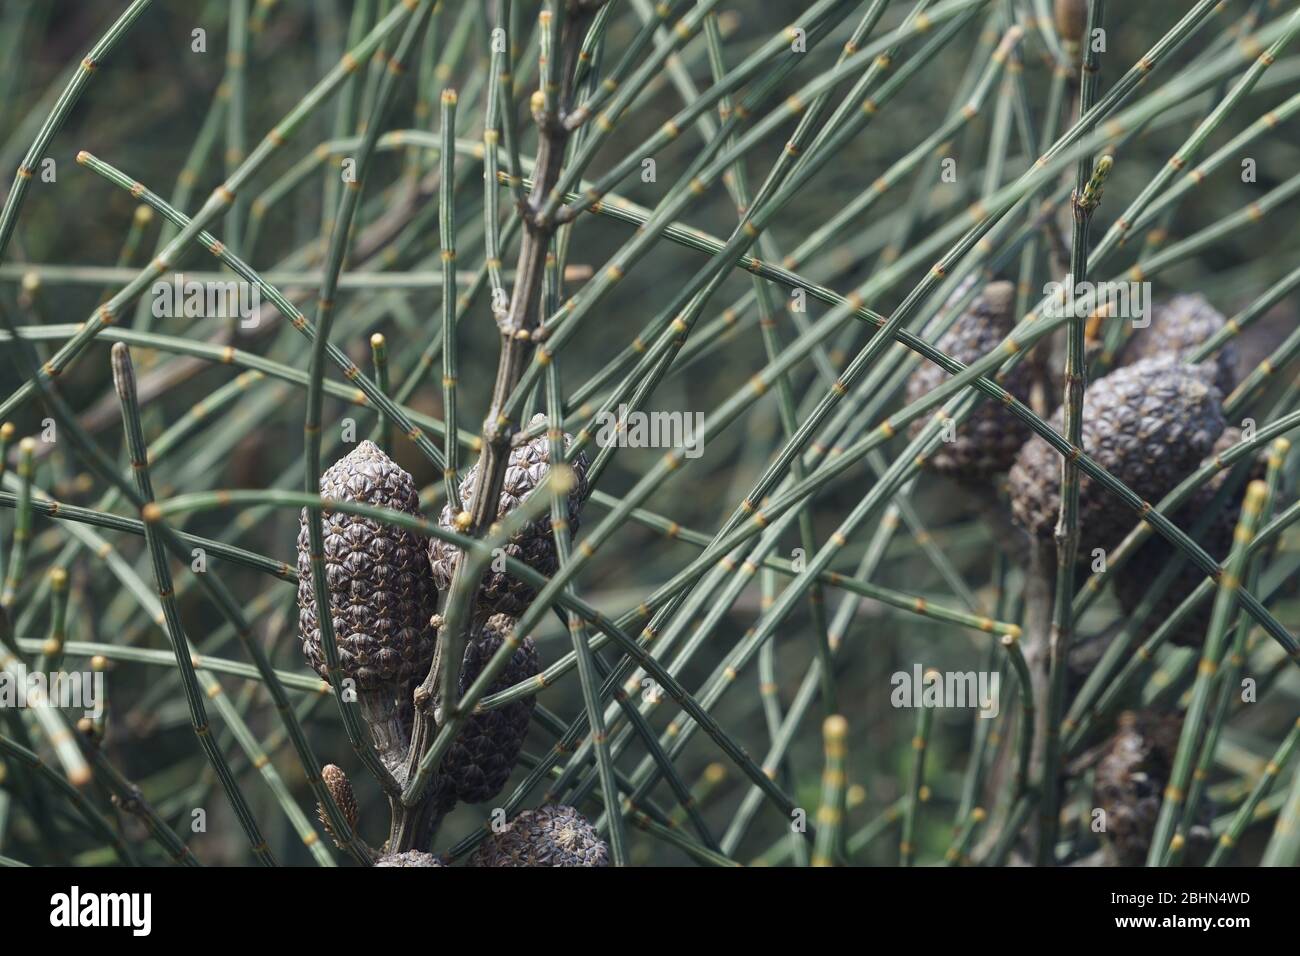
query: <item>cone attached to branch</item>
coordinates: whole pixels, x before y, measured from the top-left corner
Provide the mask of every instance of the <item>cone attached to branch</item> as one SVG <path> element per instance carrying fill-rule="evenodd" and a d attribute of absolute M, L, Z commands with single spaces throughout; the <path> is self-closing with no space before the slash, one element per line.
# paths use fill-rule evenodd
<path fill-rule="evenodd" d="M 536 701 L 531 695 L 500 707 L 471 714 L 453 741 L 441 763 L 439 774 L 447 783 L 446 791 L 453 802 L 482 803 L 495 797 L 504 787 L 514 768 L 525 739 Z M 514 619 L 496 614 L 488 620 L 482 632 L 468 643 L 461 668 L 459 693 L 463 695 L 498 650 L 514 626 Z M 487 694 L 497 693 L 541 673 L 541 661 L 532 638 L 524 638 L 501 673 L 489 688 Z M 435 708 L 441 703 L 435 697 Z"/>
<path fill-rule="evenodd" d="M 1147 359 L 1111 373 L 1088 386 L 1083 401 L 1082 446 L 1086 454 L 1145 501 L 1155 503 L 1192 472 L 1211 451 L 1225 427 L 1219 391 L 1194 369 L 1168 358 Z M 1040 539 L 1051 539 L 1059 514 L 1062 455 L 1037 435 L 1022 447 L 1009 476 L 1013 514 L 1018 524 Z M 1080 559 L 1091 560 L 1094 548 L 1112 549 L 1137 522 L 1136 513 L 1102 485 L 1084 473 L 1079 480 Z M 1050 422 L 1058 432 L 1062 430 L 1063 412 L 1059 409 Z"/>
<path fill-rule="evenodd" d="M 926 461 L 927 466 L 956 478 L 978 480 L 1008 470 L 1030 433 L 1029 428 L 998 401 L 989 399 L 981 403 L 958 427 L 952 441 L 944 441 Z M 967 365 L 995 350 L 1013 329 L 1014 287 L 1011 282 L 999 281 L 988 285 L 938 341 L 935 347 L 947 355 Z M 1032 352 L 998 379 L 1016 399 L 1026 402 L 1042 367 Z M 939 366 L 926 362 L 914 371 L 907 381 L 907 402 L 918 400 L 936 389 L 952 376 Z M 913 437 L 928 423 L 923 417 L 912 423 L 910 430 Z"/>
<path fill-rule="evenodd" d="M 325 575 L 342 679 L 352 681 L 381 758 L 390 769 L 401 763 L 408 740 L 411 716 L 410 685 L 428 672 L 435 643 L 430 623 L 437 601 L 421 538 L 408 530 L 325 507 L 323 513 Z M 319 482 L 322 498 L 378 506 L 422 518 L 413 478 L 368 439 L 325 471 Z M 313 585 L 307 510 L 302 509 L 298 542 L 298 591 L 300 636 L 306 661 L 325 679 L 329 678 Z"/>
<path fill-rule="evenodd" d="M 359 816 L 359 810 L 351 784 L 343 770 L 335 764 L 327 764 L 322 769 L 321 775 L 326 788 L 342 814 L 349 828 L 355 831 Z M 318 803 L 317 808 L 318 817 L 333 841 L 341 849 L 343 845 L 338 835 L 334 830 L 324 807 Z"/>
<path fill-rule="evenodd" d="M 551 463 L 548 439 L 544 435 L 517 445 L 510 452 L 497 512 L 498 520 L 510 513 L 546 478 Z M 484 616 L 500 613 L 516 616 L 525 611 L 537 593 L 531 586 L 511 576 L 495 560 L 484 575 L 476 598 L 477 610 Z M 544 575 L 551 576 L 558 568 L 550 517 L 530 522 L 513 535 L 503 550 L 508 556 L 520 560 Z M 428 557 L 437 587 L 445 591 L 450 587 L 460 549 L 444 541 L 429 539 Z M 585 455 L 579 455 L 570 463 L 576 478 L 567 500 L 570 534 L 575 534 L 579 528 L 580 512 L 588 492 L 586 477 L 588 463 Z M 477 464 L 467 472 L 460 486 L 461 509 L 453 510 L 450 503 L 442 509 L 440 524 L 449 531 L 459 530 L 457 514 L 473 509 L 472 493 Z M 529 428 L 546 422 L 546 416 L 538 414 L 529 424 Z M 571 445 L 572 436 L 564 435 L 564 447 Z"/>
<path fill-rule="evenodd" d="M 1103 841 L 1109 854 L 1121 866 L 1138 866 L 1144 863 L 1152 840 L 1165 788 L 1169 780 L 1181 730 L 1182 715 L 1145 710 L 1120 714 L 1117 731 L 1107 744 L 1096 770 L 1093 795 L 1094 805 L 1104 811 Z M 1209 846 L 1209 828 L 1198 822 L 1188 835 L 1189 849 L 1194 857 Z"/>
<path fill-rule="evenodd" d="M 478 867 L 598 867 L 609 866 L 609 846 L 599 838 L 593 826 L 573 807 L 561 805 L 548 805 L 535 810 L 522 812 L 501 831 L 485 840 L 471 857 L 471 865 Z"/>
<path fill-rule="evenodd" d="M 1213 509 L 1210 524 L 1194 539 L 1213 558 L 1221 562 L 1226 558 L 1231 547 L 1241 505 L 1241 494 L 1233 494 L 1215 506 L 1215 498 L 1230 476 L 1232 469 L 1224 469 L 1199 488 L 1171 520 L 1190 535 L 1198 522 Z M 1146 595 L 1149 586 L 1166 566 L 1178 556 L 1177 550 L 1157 533 L 1149 538 L 1126 565 L 1114 572 L 1116 597 L 1126 615 L 1135 611 Z M 1146 637 L 1171 616 L 1206 577 L 1200 567 L 1186 559 L 1168 587 L 1144 620 L 1141 633 Z M 1169 639 L 1183 646 L 1200 646 L 1209 623 L 1213 601 L 1206 600 L 1190 613 Z M 1213 450 L 1217 456 L 1242 441 L 1242 431 L 1234 427 L 1224 430 Z M 1263 478 L 1266 469 L 1265 456 L 1256 456 L 1247 480 Z"/>
<path fill-rule="evenodd" d="M 1201 294 L 1185 294 L 1177 296 L 1153 308 L 1148 327 L 1135 330 L 1122 351 L 1119 364 L 1127 365 L 1151 358 L 1167 357 L 1186 362 L 1197 348 L 1226 326 L 1228 320 Z M 1237 350 L 1230 341 L 1202 363 L 1205 372 L 1224 396 L 1231 392 L 1237 381 Z"/>

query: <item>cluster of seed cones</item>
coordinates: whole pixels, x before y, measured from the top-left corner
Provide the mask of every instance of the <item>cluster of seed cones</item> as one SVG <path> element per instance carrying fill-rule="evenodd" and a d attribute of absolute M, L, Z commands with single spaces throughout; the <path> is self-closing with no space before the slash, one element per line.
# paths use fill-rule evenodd
<path fill-rule="evenodd" d="M 1112 372 L 1088 384 L 1083 397 L 1082 451 L 1148 503 L 1155 504 L 1211 458 L 1243 440 L 1242 432 L 1224 422 L 1223 401 L 1237 381 L 1236 353 L 1230 343 L 1200 364 L 1189 363 L 1192 353 L 1227 323 L 1202 295 L 1179 295 L 1153 310 L 1148 327 L 1135 329 Z M 1051 540 L 1060 513 L 1061 452 L 1030 431 L 1005 403 L 990 399 L 981 404 L 926 461 L 928 467 L 963 482 L 987 484 L 1006 472 L 1011 512 L 1016 524 L 1034 539 Z M 935 346 L 966 365 L 995 350 L 1014 327 L 1012 285 L 1004 281 L 989 284 Z M 1116 547 L 1139 521 L 1135 513 L 1100 483 L 1083 473 L 1079 493 L 1080 560 L 1090 564 Z M 1198 524 L 1203 525 L 1193 539 L 1217 561 L 1226 556 L 1237 517 L 1239 495 L 1221 492 L 1230 472 L 1221 471 L 1170 518 L 1190 535 Z M 1116 597 L 1127 614 L 1137 608 L 1160 569 L 1177 557 L 1173 547 L 1155 535 L 1114 575 Z M 1015 399 L 1028 404 L 1036 386 L 1045 384 L 1046 370 L 1034 351 L 999 375 L 998 381 Z M 1162 621 L 1205 577 L 1199 568 L 1187 562 L 1146 620 Z M 915 371 L 908 382 L 909 401 L 934 390 L 949 374 L 929 363 Z M 1206 612 L 1190 615 L 1171 639 L 1181 644 L 1199 645 L 1209 619 Z M 1063 430 L 1064 409 L 1058 408 L 1048 421 L 1059 432 Z M 1038 394 L 1054 394 L 1049 385 Z"/>
<path fill-rule="evenodd" d="M 1135 329 L 1121 351 L 1114 370 L 1088 384 L 1083 395 L 1082 450 L 1149 504 L 1156 504 L 1195 471 L 1244 439 L 1242 431 L 1226 423 L 1222 404 L 1238 381 L 1236 349 L 1229 342 L 1197 365 L 1191 362 L 1199 348 L 1227 325 L 1225 318 L 1201 295 L 1179 295 L 1153 310 L 1147 327 Z M 1046 543 L 1053 538 L 1060 510 L 1062 453 L 1029 431 L 1006 403 L 989 400 L 979 405 L 960 427 L 959 433 L 926 461 L 930 468 L 963 482 L 989 484 L 1006 471 L 1011 517 L 1027 536 Z M 1122 714 L 1116 732 L 1103 746 L 1094 781 L 1094 804 L 1105 813 L 1104 855 L 1111 865 L 1142 865 L 1146 859 L 1179 737 L 1182 715 L 1141 711 Z M 1114 579 L 1114 595 L 1126 616 L 1149 603 L 1139 636 L 1145 638 L 1177 609 L 1206 576 L 1159 535 L 1152 535 L 1123 566 L 1105 577 Z M 1221 564 L 1231 547 L 1242 497 L 1227 485 L 1232 470 L 1220 470 L 1169 518 Z M 1014 327 L 1011 284 L 993 282 L 937 343 L 938 348 L 967 365 L 995 350 Z M 1100 553 L 1108 555 L 1138 523 L 1136 513 L 1095 480 L 1082 473 L 1079 492 L 1080 575 L 1086 574 Z M 1027 404 L 1039 383 L 1043 394 L 1059 395 L 1032 352 L 997 378 L 1014 398 Z M 1204 642 L 1212 607 L 1206 602 L 1179 623 L 1169 639 L 1188 647 Z M 949 376 L 930 364 L 915 371 L 908 384 L 909 401 L 930 392 Z M 1187 835 L 1189 860 L 1205 848 L 1209 831 L 1198 822 Z M 1164 593 L 1151 593 L 1151 585 L 1166 567 L 1181 561 Z M 1075 649 L 1094 663 L 1101 642 L 1083 639 Z M 1064 412 L 1058 408 L 1048 422 L 1062 434 Z M 1250 478 L 1261 477 L 1262 459 L 1256 456 Z M 1091 666 L 1071 653 L 1070 668 Z"/>
<path fill-rule="evenodd" d="M 461 551 L 437 537 L 426 542 L 412 530 L 327 506 L 322 514 L 324 548 L 321 554 L 337 656 L 336 671 L 345 688 L 355 693 L 380 758 L 395 776 L 403 773 L 414 719 L 413 692 L 430 671 L 438 639 L 438 595 L 449 588 Z M 504 706 L 470 715 L 442 760 L 430 790 L 438 818 L 460 803 L 485 803 L 501 792 L 513 771 L 526 736 L 536 701 L 529 695 Z M 609 851 L 574 808 L 554 806 L 520 814 L 505 830 L 489 839 L 472 863 L 483 866 L 598 866 L 606 864 Z M 388 509 L 423 519 L 413 478 L 368 439 L 327 469 L 319 481 L 324 499 Z M 463 694 L 513 632 L 517 618 L 536 596 L 531 586 L 495 566 L 485 574 L 476 594 L 469 639 L 462 663 L 458 692 Z M 328 681 L 330 672 L 315 595 L 307 509 L 302 510 L 298 547 L 300 640 L 306 662 Z M 502 519 L 544 482 L 550 467 L 549 443 L 544 436 L 517 444 L 510 453 L 496 518 Z M 514 533 L 504 551 L 546 576 L 555 572 L 558 563 L 549 520 L 538 519 Z M 540 674 L 542 663 L 531 638 L 524 638 L 487 692 L 495 693 Z M 322 777 L 351 828 L 357 823 L 357 804 L 342 769 L 329 764 Z M 577 479 L 568 498 L 570 530 L 576 532 L 587 490 L 585 455 L 569 462 Z M 460 509 L 471 509 L 475 471 L 471 468 L 460 485 L 458 508 L 443 507 L 439 525 L 455 532 Z M 397 867 L 445 865 L 419 849 L 383 855 L 375 865 Z M 529 425 L 546 421 L 539 415 Z"/>

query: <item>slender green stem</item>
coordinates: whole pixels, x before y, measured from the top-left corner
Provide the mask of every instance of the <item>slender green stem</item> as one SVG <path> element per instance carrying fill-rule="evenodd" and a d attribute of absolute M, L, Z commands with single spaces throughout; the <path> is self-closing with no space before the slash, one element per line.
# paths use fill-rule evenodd
<path fill-rule="evenodd" d="M 1148 865 L 1162 865 L 1170 853 L 1174 828 L 1183 810 L 1196 752 L 1203 737 L 1210 695 L 1221 661 L 1228 624 L 1235 609 L 1249 547 L 1255 536 L 1268 492 L 1264 481 L 1255 481 L 1248 487 L 1234 537 L 1234 543 L 1218 585 L 1212 615 L 1201 654 L 1191 703 L 1188 708 L 1147 858 Z"/>
<path fill-rule="evenodd" d="M 847 722 L 841 715 L 832 715 L 823 721 L 823 732 L 825 759 L 822 781 L 821 801 L 817 816 L 819 826 L 811 865 L 818 867 L 832 866 L 835 859 L 840 853 L 840 838 L 844 813 L 844 799 L 846 784 Z"/>

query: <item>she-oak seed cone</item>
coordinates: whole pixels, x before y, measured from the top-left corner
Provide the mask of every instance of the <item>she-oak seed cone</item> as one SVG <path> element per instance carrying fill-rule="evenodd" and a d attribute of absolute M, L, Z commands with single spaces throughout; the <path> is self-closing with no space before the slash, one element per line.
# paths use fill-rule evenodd
<path fill-rule="evenodd" d="M 1146 860 L 1181 733 L 1182 715 L 1145 710 L 1120 714 L 1117 731 L 1106 745 L 1106 750 L 1096 769 L 1093 796 L 1094 805 L 1104 811 L 1105 829 L 1101 834 L 1108 852 L 1120 866 L 1142 866 Z M 1197 822 L 1187 836 L 1193 857 L 1201 855 L 1209 842 L 1209 831 L 1202 818 L 1208 819 L 1209 804 L 1203 801 Z"/>
<path fill-rule="evenodd" d="M 954 477 L 978 479 L 1007 471 L 1031 431 L 1000 402 L 990 399 L 978 405 L 958 428 L 955 440 L 942 443 L 926 461 L 927 466 Z M 1013 283 L 1000 281 L 988 285 L 936 344 L 937 349 L 967 365 L 996 349 L 1014 327 L 1013 310 L 1015 296 Z M 1017 399 L 1027 402 L 1040 366 L 1032 354 L 1006 372 L 999 381 Z M 951 377 L 946 370 L 925 361 L 907 380 L 907 399 L 909 403 L 929 394 Z M 923 417 L 912 423 L 910 433 L 914 437 L 929 421 Z"/>
<path fill-rule="evenodd" d="M 1176 296 L 1154 308 L 1147 327 L 1135 330 L 1120 354 L 1119 365 L 1128 365 L 1145 359 L 1165 356 L 1187 362 L 1193 351 L 1226 326 L 1228 320 L 1201 294 L 1185 294 Z M 1226 397 L 1236 384 L 1238 359 L 1235 345 L 1230 341 L 1203 362 L 1217 389 Z"/>
<path fill-rule="evenodd" d="M 1153 534 L 1125 566 L 1115 571 L 1115 595 L 1124 613 L 1132 615 L 1146 595 L 1148 588 L 1176 555 L 1176 549 L 1158 534 Z M 1187 560 L 1144 620 L 1141 633 L 1144 638 L 1150 636 L 1207 577 L 1200 567 Z M 1221 563 L 1228 556 L 1240 512 L 1241 490 L 1220 504 L 1209 524 L 1201 534 L 1192 536 L 1210 556 Z M 1197 522 L 1213 508 L 1215 496 L 1230 476 L 1231 469 L 1224 469 L 1195 491 L 1190 499 L 1171 519 L 1190 536 Z M 1204 601 L 1188 616 L 1171 636 L 1172 642 L 1182 646 L 1201 646 L 1213 608 L 1212 597 Z M 1242 431 L 1235 427 L 1225 429 L 1212 450 L 1216 456 L 1242 441 Z M 1257 458 L 1246 480 L 1262 478 L 1266 469 L 1264 458 Z"/>
<path fill-rule="evenodd" d="M 1086 454 L 1145 501 L 1155 503 L 1198 467 L 1225 428 L 1219 391 L 1193 368 L 1165 358 L 1146 360 L 1121 368 L 1089 385 L 1083 399 L 1082 447 Z M 1023 446 L 1009 475 L 1013 515 L 1020 526 L 1041 539 L 1051 538 L 1059 515 L 1062 455 L 1037 435 Z M 1093 549 L 1111 549 L 1139 520 L 1135 512 L 1102 485 L 1085 474 L 1079 480 L 1080 560 L 1092 560 Z M 1058 409 L 1050 422 L 1058 432 L 1063 430 L 1063 409 Z"/>
<path fill-rule="evenodd" d="M 361 690 L 408 682 L 426 673 L 433 656 L 434 638 L 430 625 L 437 599 L 425 558 L 423 542 L 415 533 L 367 518 L 323 509 L 325 569 L 333 624 L 343 677 L 354 679 Z M 325 471 L 320 480 L 320 494 L 325 498 L 382 507 L 421 517 L 417 492 L 412 478 L 368 439 Z M 328 679 L 313 586 L 306 508 L 301 511 L 298 543 L 298 591 L 300 635 L 306 660 L 323 678 Z"/>
<path fill-rule="evenodd" d="M 324 508 L 322 513 L 325 574 L 342 678 L 355 681 L 356 701 L 369 728 L 378 756 L 391 773 L 397 773 L 404 762 L 412 721 L 411 686 L 426 674 L 433 657 L 434 635 L 430 622 L 437 598 L 421 538 L 411 531 L 363 517 Z M 320 494 L 326 499 L 362 503 L 422 517 L 413 478 L 371 442 L 366 440 L 328 469 L 320 479 Z M 306 660 L 324 679 L 329 677 L 316 609 L 306 510 L 301 512 L 298 548 L 300 638 Z"/>
<path fill-rule="evenodd" d="M 496 517 L 499 521 L 516 508 L 546 477 L 550 463 L 548 438 L 544 435 L 518 445 L 510 451 Z M 500 613 L 517 616 L 527 608 L 537 593 L 532 587 L 502 571 L 488 567 L 476 596 L 479 611 L 488 614 Z M 549 516 L 530 523 L 515 534 L 503 549 L 509 557 L 520 560 L 544 575 L 553 575 L 559 566 Z M 450 587 L 459 551 L 455 546 L 437 539 L 429 539 L 428 558 L 437 588 L 445 591 Z M 580 512 L 588 492 L 586 477 L 588 462 L 584 454 L 569 462 L 577 478 L 568 496 L 569 533 L 575 535 L 579 527 Z M 462 509 L 472 509 L 472 492 L 477 464 L 466 473 L 459 490 Z M 455 530 L 455 512 L 449 503 L 441 512 L 440 523 L 446 530 Z M 528 427 L 546 423 L 546 415 L 535 415 Z M 565 449 L 571 444 L 573 438 L 566 434 L 564 440 Z"/>
<path fill-rule="evenodd" d="M 609 848 L 582 814 L 572 807 L 561 805 L 548 805 L 535 810 L 521 812 L 499 833 L 494 834 L 483 842 L 471 857 L 470 865 L 477 867 L 601 867 L 609 865 Z"/>
<path fill-rule="evenodd" d="M 471 715 L 453 741 L 440 766 L 440 777 L 449 783 L 445 791 L 450 802 L 481 803 L 493 798 L 502 790 L 512 773 L 525 739 L 536 701 L 531 695 L 507 705 Z M 515 621 L 501 614 L 489 619 L 482 634 L 470 642 L 466 649 L 459 681 L 459 692 L 462 696 L 500 647 Z M 496 693 L 540 673 L 541 661 L 532 638 L 524 638 L 507 665 L 488 689 L 488 694 Z"/>
<path fill-rule="evenodd" d="M 1088 0 L 1055 0 L 1054 11 L 1055 29 L 1063 41 L 1070 44 L 1076 44 L 1080 41 L 1087 26 Z"/>

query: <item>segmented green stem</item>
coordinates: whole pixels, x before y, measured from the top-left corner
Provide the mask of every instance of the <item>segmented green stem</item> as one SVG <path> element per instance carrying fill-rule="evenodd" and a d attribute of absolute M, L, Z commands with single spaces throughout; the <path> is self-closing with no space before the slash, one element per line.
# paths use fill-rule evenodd
<path fill-rule="evenodd" d="M 459 477 L 459 445 L 456 434 L 457 404 L 456 284 L 455 271 L 456 253 L 454 207 L 454 154 L 453 143 L 455 130 L 457 95 L 455 90 L 447 89 L 442 92 L 440 117 L 442 141 L 440 153 L 439 222 L 439 239 L 441 252 L 443 287 L 442 291 L 443 369 L 442 386 L 444 423 L 446 427 L 443 450 L 444 461 L 443 474 L 446 498 L 458 512 L 460 504 L 458 493 Z"/>
<path fill-rule="evenodd" d="M 933 709 L 923 705 L 918 707 L 914 734 L 911 741 L 912 762 L 899 846 L 899 861 L 902 866 L 912 866 L 916 852 L 915 840 L 916 824 L 921 804 L 928 798 L 928 789 L 924 784 L 925 763 L 933 717 Z M 931 670 L 926 673 L 926 680 L 942 680 L 942 676 L 936 671 Z"/>
<path fill-rule="evenodd" d="M 1069 455 L 1062 458 L 1059 515 L 1054 534 L 1056 545 L 1055 593 L 1047 657 L 1048 675 L 1043 729 L 1037 862 L 1041 865 L 1054 865 L 1060 801 L 1058 770 L 1060 762 L 1060 735 L 1069 652 L 1074 636 L 1075 619 L 1072 614 L 1072 590 L 1079 545 L 1079 470 Z M 1103 155 L 1094 172 L 1092 158 L 1086 155 L 1078 163 L 1072 200 L 1074 227 L 1071 245 L 1070 275 L 1074 284 L 1087 282 L 1090 223 L 1101 198 L 1101 190 L 1113 160 Z M 1083 447 L 1083 406 L 1086 373 L 1085 316 L 1073 313 L 1067 326 L 1067 350 L 1064 377 L 1064 435 L 1073 449 Z M 1099 80 L 1100 56 L 1095 44 L 1086 44 L 1080 80 L 1079 115 L 1087 116 L 1093 105 Z M 1090 0 L 1086 36 L 1103 27 L 1105 0 Z"/>
<path fill-rule="evenodd" d="M 846 764 L 848 725 L 844 717 L 832 714 L 823 721 L 823 733 L 825 761 L 822 779 L 821 802 L 817 813 L 818 828 L 812 861 L 814 867 L 832 866 L 836 857 L 840 854 L 840 837 L 842 830 L 846 781 Z"/>
<path fill-rule="evenodd" d="M 1184 807 L 1196 752 L 1203 737 L 1210 695 L 1224 650 L 1225 637 L 1230 619 L 1235 609 L 1249 547 L 1254 538 L 1268 493 L 1266 483 L 1256 480 L 1248 487 L 1234 537 L 1234 544 L 1219 580 L 1210 622 L 1202 650 L 1191 702 L 1186 715 L 1147 859 L 1148 865 L 1162 865 L 1169 855 L 1175 827 Z"/>

